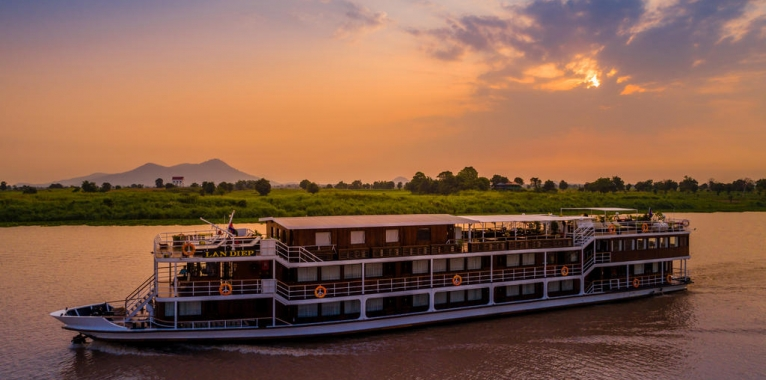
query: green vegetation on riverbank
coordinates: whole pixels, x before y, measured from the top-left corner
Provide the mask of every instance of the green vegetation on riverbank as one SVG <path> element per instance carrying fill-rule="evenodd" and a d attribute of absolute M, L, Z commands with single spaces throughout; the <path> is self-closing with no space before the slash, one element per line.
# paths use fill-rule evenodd
<path fill-rule="evenodd" d="M 464 191 L 454 195 L 414 195 L 405 190 L 358 190 L 324 189 L 314 195 L 298 189 L 276 189 L 265 197 L 252 190 L 235 191 L 222 195 L 201 195 L 197 189 L 123 189 L 94 193 L 74 192 L 70 189 L 45 189 L 33 194 L 25 194 L 20 191 L 0 191 L 0 226 L 81 224 L 96 225 L 139 225 L 198 224 L 200 217 L 219 222 L 234 209 L 237 222 L 257 222 L 258 218 L 272 216 L 297 216 L 431 213 L 446 213 L 462 215 L 504 213 L 558 213 L 561 207 L 592 207 L 601 206 L 634 208 L 644 211 L 650 207 L 654 210 L 664 212 L 766 211 L 766 194 L 734 192 L 717 194 L 710 191 L 688 192 L 644 192 L 630 191 L 603 193 L 569 190 L 552 193 L 529 191 Z"/>

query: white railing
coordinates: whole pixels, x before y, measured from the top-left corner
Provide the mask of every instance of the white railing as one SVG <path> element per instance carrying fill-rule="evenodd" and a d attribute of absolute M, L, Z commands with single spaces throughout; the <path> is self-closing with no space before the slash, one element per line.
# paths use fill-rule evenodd
<path fill-rule="evenodd" d="M 302 246 L 289 246 L 279 241 L 276 241 L 276 247 L 277 255 L 282 258 L 290 262 L 321 262 L 324 261 L 306 249 Z"/>

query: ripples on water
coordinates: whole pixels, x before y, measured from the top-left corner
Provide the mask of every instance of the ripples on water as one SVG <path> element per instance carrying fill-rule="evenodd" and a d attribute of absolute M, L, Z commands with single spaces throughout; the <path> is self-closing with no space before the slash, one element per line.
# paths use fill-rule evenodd
<path fill-rule="evenodd" d="M 6 343 L 0 346 L 0 379 L 25 378 L 105 379 L 179 378 L 330 379 L 509 379 L 558 378 L 635 379 L 658 378 L 687 379 L 766 378 L 766 291 L 762 285 L 766 268 L 766 213 L 700 214 L 675 215 L 692 220 L 692 259 L 689 263 L 695 283 L 685 292 L 633 301 L 349 337 L 263 344 L 248 344 L 137 346 L 98 342 L 73 347 L 69 342 L 74 333 L 64 330 L 47 313 L 62 307 L 123 298 L 152 273 L 151 241 L 154 235 L 175 227 L 25 227 L 0 229 L 3 296 L 0 300 L 1 331 Z"/>

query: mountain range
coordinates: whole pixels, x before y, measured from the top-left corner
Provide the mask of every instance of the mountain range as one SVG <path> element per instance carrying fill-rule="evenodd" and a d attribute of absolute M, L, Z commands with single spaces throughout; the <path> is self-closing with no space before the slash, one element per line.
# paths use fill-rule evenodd
<path fill-rule="evenodd" d="M 52 182 L 67 186 L 79 186 L 86 180 L 94 183 L 99 186 L 103 183 L 109 183 L 114 186 L 129 186 L 133 184 L 140 184 L 146 187 L 154 187 L 158 178 L 162 178 L 164 183 L 171 183 L 173 177 L 179 176 L 184 178 L 184 185 L 188 186 L 195 182 L 201 185 L 203 181 L 209 181 L 217 183 L 224 182 L 235 183 L 240 180 L 256 180 L 260 178 L 235 169 L 219 159 L 213 159 L 197 164 L 181 164 L 168 167 L 152 163 L 148 163 L 129 171 L 115 174 L 96 173 L 86 176 Z M 38 186 L 46 187 L 50 184 Z M 276 185 L 273 181 L 271 185 Z"/>

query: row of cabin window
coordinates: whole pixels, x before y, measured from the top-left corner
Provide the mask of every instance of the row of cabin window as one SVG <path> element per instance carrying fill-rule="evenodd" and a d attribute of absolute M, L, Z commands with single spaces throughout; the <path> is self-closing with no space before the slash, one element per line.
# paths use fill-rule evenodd
<path fill-rule="evenodd" d="M 512 285 L 506 286 L 506 296 L 510 297 L 524 295 L 530 295 L 535 294 L 537 288 L 535 283 L 527 283 L 529 284 Z M 565 280 L 561 281 L 554 281 L 548 283 L 548 292 L 570 291 L 574 290 L 574 280 Z"/>
<path fill-rule="evenodd" d="M 535 257 L 535 253 L 527 253 L 523 254 L 512 254 L 506 255 L 506 267 L 531 266 L 536 265 Z M 566 256 L 568 263 L 576 263 L 579 258 L 579 252 L 570 252 L 568 256 Z M 549 260 L 550 263 L 554 260 Z"/>
<path fill-rule="evenodd" d="M 481 257 L 470 257 L 467 258 L 437 259 L 433 260 L 433 268 L 435 273 L 451 271 L 472 270 L 478 270 L 482 268 L 482 262 Z M 305 282 L 318 281 L 320 271 L 322 281 L 341 280 L 341 265 L 335 266 L 325 266 L 318 269 L 317 267 L 308 267 L 298 268 L 298 282 Z M 343 279 L 358 279 L 362 277 L 362 264 L 349 264 L 343 266 Z M 383 277 L 383 263 L 369 263 L 365 265 L 365 278 Z M 412 262 L 412 274 L 425 274 L 429 273 L 429 260 L 417 260 Z"/>
<path fill-rule="evenodd" d="M 434 297 L 434 303 L 438 305 L 450 302 L 454 302 L 474 301 L 482 299 L 482 289 L 470 289 L 445 292 L 437 292 Z M 305 305 L 298 305 L 297 314 L 298 317 L 315 317 L 319 315 L 319 304 L 307 304 Z M 341 301 L 321 304 L 321 312 L 322 316 L 326 316 L 339 315 L 341 310 Z M 374 298 L 366 300 L 366 311 L 371 312 L 382 311 L 384 307 L 384 298 Z M 428 306 L 429 302 L 429 294 L 417 294 L 411 296 L 412 307 L 417 307 Z M 344 301 L 343 309 L 345 314 L 352 314 L 360 312 L 360 302 L 356 300 Z"/>
<path fill-rule="evenodd" d="M 315 246 L 328 246 L 332 245 L 331 236 L 331 232 L 315 232 Z M 365 231 L 361 230 L 362 231 L 350 231 L 350 244 L 354 245 L 357 244 L 365 244 L 366 240 Z M 394 243 L 399 242 L 399 229 L 387 229 L 385 232 L 385 243 Z M 431 241 L 431 232 L 430 228 L 418 228 L 416 239 L 419 241 Z"/>
<path fill-rule="evenodd" d="M 660 271 L 658 262 L 652 262 L 654 263 L 638 264 L 633 264 L 633 275 L 639 275 L 647 273 L 659 273 Z"/>
<path fill-rule="evenodd" d="M 624 240 L 626 239 L 603 241 L 600 244 L 600 251 L 611 251 L 615 252 L 622 251 L 640 250 L 662 248 L 673 248 L 681 246 L 681 240 L 676 236 L 670 236 L 668 237 L 657 237 L 643 238 Z"/>

